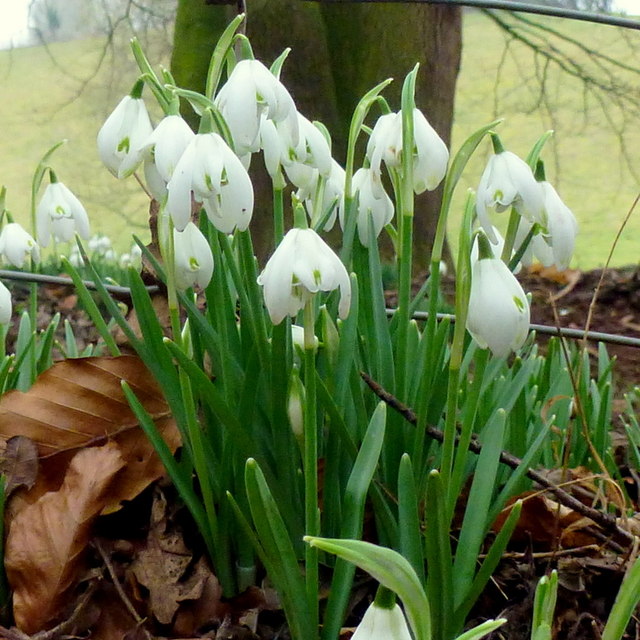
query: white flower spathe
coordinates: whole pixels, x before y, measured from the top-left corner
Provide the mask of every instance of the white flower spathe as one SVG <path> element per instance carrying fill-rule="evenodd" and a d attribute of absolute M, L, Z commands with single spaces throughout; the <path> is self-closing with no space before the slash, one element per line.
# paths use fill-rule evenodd
<path fill-rule="evenodd" d="M 263 286 L 263 293 L 266 306 L 272 322 L 278 325 L 287 315 L 294 316 L 301 310 L 312 295 L 320 291 L 329 291 L 340 288 L 339 316 L 344 319 L 349 313 L 351 297 L 351 286 L 348 273 L 339 258 L 313 229 L 294 228 L 289 231 L 278 246 L 258 278 L 258 283 Z"/>
<path fill-rule="evenodd" d="M 477 190 L 476 203 L 476 211 L 480 224 L 493 244 L 497 243 L 489 217 L 489 208 L 495 208 L 499 213 L 512 206 L 516 208 L 519 214 L 531 222 L 538 222 L 544 225 L 544 210 L 543 193 L 529 166 L 515 154 L 509 151 L 504 151 L 491 156 L 483 173 Z"/>
<path fill-rule="evenodd" d="M 12 312 L 12 303 L 11 294 L 7 287 L 0 281 L 0 324 L 5 325 L 10 323 Z"/>
<path fill-rule="evenodd" d="M 8 223 L 2 230 L 0 234 L 0 255 L 15 267 L 22 268 L 29 256 L 36 264 L 40 257 L 39 248 L 33 237 L 18 223 Z"/>
<path fill-rule="evenodd" d="M 204 289 L 210 282 L 214 267 L 214 260 L 210 246 L 206 238 L 197 226 L 191 220 L 182 232 L 174 229 L 174 252 L 176 287 L 183 290 L 196 285 Z"/>
<path fill-rule="evenodd" d="M 572 211 L 567 207 L 551 184 L 547 180 L 540 183 L 544 198 L 544 207 L 547 221 L 548 241 L 551 247 L 554 262 L 558 270 L 563 270 L 568 267 L 574 250 L 576 236 L 578 232 L 578 223 Z"/>
<path fill-rule="evenodd" d="M 361 621 L 352 637 L 352 640 L 411 640 L 411 635 L 404 614 L 397 603 L 390 609 L 379 607 L 374 601 L 369 607 L 365 613 Z"/>
<path fill-rule="evenodd" d="M 353 192 L 357 197 L 357 227 L 359 240 L 363 246 L 369 247 L 369 220 L 372 219 L 374 232 L 376 239 L 385 225 L 392 220 L 394 212 L 394 205 L 382 186 L 379 182 L 379 177 L 372 168 L 359 168 L 353 176 L 352 183 Z M 340 223 L 343 230 L 345 225 L 343 208 L 341 212 Z"/>
<path fill-rule="evenodd" d="M 151 134 L 153 130 L 147 110 L 143 100 L 129 95 L 123 98 L 101 127 L 97 137 L 97 143 L 99 155 L 102 161 L 112 174 L 119 178 L 123 178 L 131 175 L 142 161 L 144 152 L 142 146 Z"/>
<path fill-rule="evenodd" d="M 76 232 L 84 239 L 88 239 L 90 235 L 88 215 L 84 207 L 75 195 L 62 182 L 52 182 L 47 186 L 36 211 L 36 233 L 39 246 L 47 247 L 52 236 L 58 241 L 66 242 L 71 240 Z"/>
<path fill-rule="evenodd" d="M 510 351 L 519 349 L 526 339 L 529 330 L 530 314 L 529 302 L 520 284 L 505 264 L 499 258 L 485 258 L 477 261 L 472 268 L 472 277 L 466 328 L 482 349 L 489 347 L 496 357 L 506 357 Z"/>
<path fill-rule="evenodd" d="M 218 134 L 214 133 L 195 134 L 191 140 L 179 160 L 167 185 L 168 196 L 166 206 L 173 220 L 175 227 L 180 231 L 184 229 L 191 218 L 191 208 L 192 194 L 195 201 L 202 204 L 212 224 L 220 231 L 227 234 L 232 233 L 235 229 L 244 230 L 248 227 L 253 212 L 254 196 L 252 184 L 248 174 L 241 161 Z"/>
<path fill-rule="evenodd" d="M 413 113 L 414 141 L 415 146 L 413 152 L 413 174 L 412 179 L 414 192 L 418 194 L 428 190 L 434 190 L 445 176 L 449 157 L 449 152 L 445 144 L 419 109 L 414 109 Z M 367 155 L 374 170 L 379 176 L 381 160 L 389 167 L 401 169 L 403 144 L 402 133 L 402 112 L 383 115 L 379 118 L 374 127 L 367 146 Z"/>
<path fill-rule="evenodd" d="M 215 105 L 221 112 L 231 132 L 238 156 L 258 151 L 260 139 L 259 135 L 262 115 L 276 123 L 285 121 L 290 139 L 295 146 L 298 142 L 298 130 L 297 111 L 292 97 L 284 86 L 263 63 L 257 60 L 240 60 L 234 68 L 225 84 L 220 90 L 214 101 Z"/>

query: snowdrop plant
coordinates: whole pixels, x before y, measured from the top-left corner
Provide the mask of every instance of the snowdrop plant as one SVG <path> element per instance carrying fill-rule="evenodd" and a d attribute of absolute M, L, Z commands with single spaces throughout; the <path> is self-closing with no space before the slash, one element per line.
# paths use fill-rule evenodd
<path fill-rule="evenodd" d="M 478 260 L 470 258 L 475 228 L 486 224 L 490 208 L 514 207 L 546 231 L 541 187 L 521 164 L 498 149 L 477 194 L 468 194 L 456 255 L 455 327 L 438 318 L 440 266 L 451 199 L 469 158 L 498 123 L 492 122 L 472 133 L 452 158 L 415 104 L 416 67 L 405 77 L 399 111 L 392 113 L 381 97 L 386 80 L 364 95 L 352 116 L 344 168 L 327 153 L 332 147 L 321 126 L 302 119 L 278 75 L 283 56 L 270 69 L 252 58 L 245 38 L 236 34 L 241 16 L 226 29 L 214 51 L 204 96 L 178 88 L 154 72 L 138 46 L 133 49 L 142 74 L 166 116 L 142 144 L 158 181 L 158 251 L 140 246 L 149 269 L 167 289 L 172 327 L 162 327 L 139 272 L 130 268 L 129 281 L 142 336 L 132 329 L 118 306 L 97 282 L 103 302 L 163 389 L 184 442 L 177 461 L 169 452 L 153 420 L 129 388 L 125 391 L 139 422 L 155 446 L 199 530 L 225 596 L 238 594 L 264 572 L 277 590 L 294 640 L 337 640 L 348 609 L 356 564 L 397 595 L 402 607 L 373 605 L 358 631 L 358 638 L 392 633 L 421 640 L 478 639 L 502 622 L 498 620 L 464 632 L 467 617 L 495 568 L 518 521 L 521 505 L 517 501 L 489 544 L 486 537 L 497 515 L 527 485 L 526 472 L 541 460 L 553 423 L 542 409 L 554 396 L 571 393 L 567 373 L 558 362 L 545 367 L 534 346 L 527 343 L 529 302 L 506 265 L 481 231 Z M 443 182 L 443 198 L 427 280 L 416 293 L 413 277 L 414 194 Z M 263 263 L 256 258 L 252 239 L 253 190 L 246 168 L 250 155 L 262 149 L 273 187 L 273 251 Z M 398 264 L 397 308 L 387 315 L 378 238 L 384 232 L 392 238 Z M 176 117 L 175 99 L 184 99 L 202 116 L 199 133 L 189 133 Z M 335 250 L 322 238 L 324 226 L 338 212 L 343 233 Z M 296 162 L 302 167 L 291 204 L 284 202 L 283 190 Z M 501 467 L 501 450 L 515 446 L 523 461 L 514 470 Z M 365 521 L 370 524 L 380 545 L 362 542 Z M 420 306 L 429 309 L 428 320 L 418 322 L 411 316 Z M 387 411 L 387 404 L 411 407 L 416 415 Z M 318 596 L 321 579 L 330 582 L 326 601 Z M 512 260 L 513 234 L 507 233 L 505 251 Z M 454 519 L 463 523 L 453 538 Z M 587 396 L 597 385 L 584 385 Z M 441 435 L 432 443 L 433 428 Z"/>
<path fill-rule="evenodd" d="M 70 189 L 58 181 L 54 172 L 50 171 L 50 183 L 45 190 L 36 211 L 36 232 L 39 245 L 47 248 L 52 236 L 56 241 L 65 242 L 71 241 L 76 233 L 83 239 L 88 240 L 90 233 L 88 215 L 83 205 Z"/>

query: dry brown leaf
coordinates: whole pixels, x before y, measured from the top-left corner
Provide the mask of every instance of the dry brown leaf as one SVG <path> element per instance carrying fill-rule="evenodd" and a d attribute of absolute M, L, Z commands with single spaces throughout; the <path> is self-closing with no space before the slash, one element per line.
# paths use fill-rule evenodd
<path fill-rule="evenodd" d="M 77 453 L 71 462 L 59 491 L 46 493 L 37 502 L 24 508 L 12 521 L 6 544 L 5 566 L 10 585 L 13 590 L 14 617 L 17 626 L 24 632 L 32 634 L 43 629 L 63 612 L 64 602 L 70 588 L 74 586 L 77 575 L 82 566 L 82 556 L 89 540 L 92 523 L 107 503 L 107 496 L 116 473 L 126 465 L 115 443 L 103 446 L 88 448 Z"/>
<path fill-rule="evenodd" d="M 112 489 L 111 499 L 105 508 L 106 512 L 116 510 L 122 500 L 133 498 L 154 480 L 163 475 L 164 469 L 152 446 L 142 431 L 122 391 L 121 380 L 126 381 L 151 416 L 170 449 L 174 452 L 180 443 L 179 433 L 160 389 L 150 373 L 137 356 L 69 359 L 55 364 L 40 376 L 28 392 L 10 391 L 0 399 L 0 438 L 8 439 L 16 435 L 27 436 L 36 443 L 41 461 L 41 476 L 36 486 L 25 499 L 31 503 L 44 493 L 59 487 L 70 459 L 78 448 L 99 445 L 114 439 L 119 445 L 128 466 Z"/>
<path fill-rule="evenodd" d="M 183 580 L 185 573 L 193 558 L 192 552 L 186 547 L 181 532 L 171 525 L 167 516 L 167 502 L 160 490 L 156 489 L 153 502 L 146 546 L 140 550 L 131 566 L 131 570 L 137 581 L 149 590 L 149 607 L 156 619 L 163 624 L 170 624 L 182 600 L 196 599 L 201 595 L 204 585 L 202 580 L 194 581 L 190 579 Z"/>
<path fill-rule="evenodd" d="M 39 466 L 37 449 L 33 441 L 24 436 L 15 436 L 6 441 L 5 449 L 0 459 L 0 472 L 6 477 L 5 496 L 10 496 L 18 487 L 32 488 L 36 481 Z"/>

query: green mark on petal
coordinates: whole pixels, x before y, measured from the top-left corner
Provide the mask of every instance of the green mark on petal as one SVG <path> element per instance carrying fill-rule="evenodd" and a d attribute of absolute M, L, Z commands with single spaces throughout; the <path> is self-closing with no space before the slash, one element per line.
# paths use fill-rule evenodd
<path fill-rule="evenodd" d="M 513 299 L 514 303 L 520 312 L 522 312 L 525 310 L 526 306 L 523 300 L 516 296 L 513 296 Z"/>
<path fill-rule="evenodd" d="M 120 141 L 118 145 L 117 150 L 119 152 L 129 153 L 130 149 L 130 141 L 129 137 L 125 137 Z"/>

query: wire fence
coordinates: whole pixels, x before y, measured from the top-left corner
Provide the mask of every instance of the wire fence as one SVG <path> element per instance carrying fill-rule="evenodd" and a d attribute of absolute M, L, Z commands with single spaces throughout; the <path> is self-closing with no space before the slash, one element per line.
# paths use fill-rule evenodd
<path fill-rule="evenodd" d="M 417 4 L 434 4 L 489 9 L 496 9 L 519 12 L 585 21 L 606 25 L 640 30 L 640 20 L 628 17 L 594 12 L 520 2 L 512 0 L 304 0 L 308 2 L 317 2 L 331 4 L 360 3 L 394 3 Z"/>
<path fill-rule="evenodd" d="M 529 329 L 541 335 L 557 336 L 575 340 L 587 340 L 596 342 L 640 348 L 640 338 L 594 331 L 585 332 L 584 330 L 531 323 Z M 41 284 L 53 284 L 73 287 L 74 283 L 70 278 L 59 276 L 20 271 L 4 270 L 0 269 L 0 279 L 6 279 L 14 281 Z M 122 296 L 130 296 L 131 291 L 128 287 L 103 283 L 102 286 L 111 294 Z M 413 314 L 413 318 L 420 321 L 428 319 L 428 312 L 418 311 Z M 453 322 L 457 319 L 451 314 L 437 313 L 438 319 L 446 319 Z M 150 293 L 155 293 L 161 290 L 158 285 L 146 285 L 146 290 Z M 90 290 L 96 290 L 96 285 L 93 281 L 85 280 L 84 285 Z M 387 308 L 386 312 L 388 316 L 392 316 L 397 309 Z"/>

